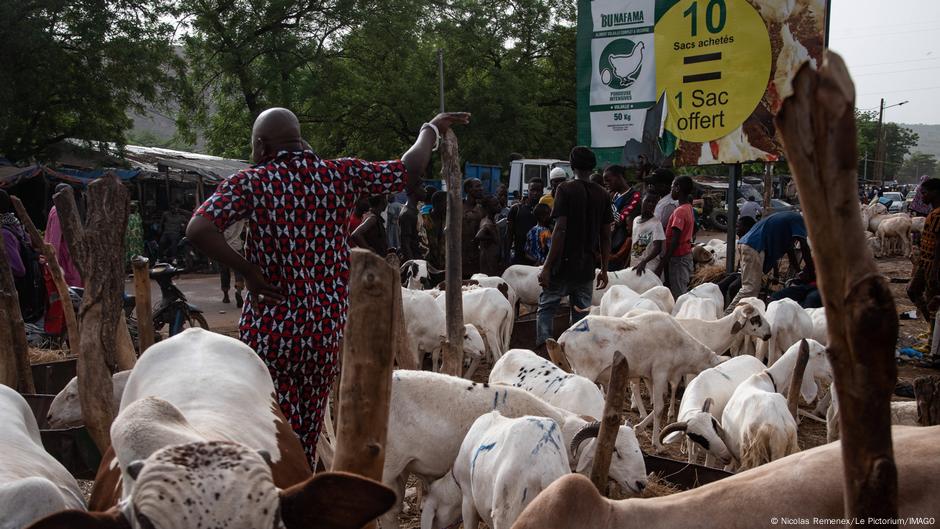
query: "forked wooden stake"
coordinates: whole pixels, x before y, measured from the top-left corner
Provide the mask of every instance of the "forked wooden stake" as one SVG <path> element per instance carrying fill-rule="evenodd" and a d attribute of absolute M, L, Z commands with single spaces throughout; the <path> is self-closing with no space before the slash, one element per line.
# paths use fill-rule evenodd
<path fill-rule="evenodd" d="M 462 306 L 462 239 L 463 205 L 461 195 L 462 181 L 459 161 L 458 144 L 456 136 L 452 130 L 447 130 L 442 141 L 441 151 L 442 161 L 442 171 L 448 187 L 447 195 L 446 228 L 446 272 L 445 276 L 446 288 L 445 310 L 447 335 L 441 372 L 455 376 L 461 376 L 463 369 L 463 350 L 464 322 Z"/>
<path fill-rule="evenodd" d="M 149 260 L 141 256 L 134 256 L 131 261 L 134 276 L 135 308 L 137 316 L 138 332 L 138 347 L 141 355 L 153 344 L 155 339 L 152 316 L 151 285 L 149 274 Z"/>
<path fill-rule="evenodd" d="M 621 414 L 626 396 L 628 384 L 629 366 L 627 360 L 620 351 L 615 351 L 613 359 L 609 386 L 605 401 L 604 414 L 599 431 L 597 441 L 597 448 L 591 474 L 591 481 L 602 495 L 606 495 L 608 478 L 612 455 L 619 429 L 622 423 Z"/>
<path fill-rule="evenodd" d="M 351 253 L 348 320 L 344 334 L 343 362 L 338 405 L 335 451 L 332 470 L 351 472 L 381 481 L 384 463 L 393 362 L 398 340 L 393 302 L 395 289 L 400 289 L 399 274 L 385 260 L 366 250 L 354 249 Z"/>
<path fill-rule="evenodd" d="M 85 283 L 85 289 L 79 313 L 81 349 L 78 353 L 78 373 L 79 393 L 84 423 L 98 448 L 103 454 L 110 446 L 110 427 L 116 412 L 113 407 L 111 374 L 119 369 L 117 332 L 122 328 L 117 321 L 123 318 L 124 267 L 123 263 L 126 225 L 129 212 L 129 195 L 127 190 L 113 174 L 109 174 L 89 184 L 87 195 L 88 207 L 86 224 L 81 223 L 71 187 L 57 194 L 54 198 L 70 252 Z"/>
<path fill-rule="evenodd" d="M 0 382 L 23 393 L 36 393 L 30 366 L 24 320 L 20 308 L 18 295 L 5 249 L 0 249 Z"/>
<path fill-rule="evenodd" d="M 45 242 L 29 216 L 24 206 L 18 197 L 10 197 L 21 223 L 27 231 L 33 246 L 41 252 L 45 259 L 54 283 L 60 300 L 64 316 L 70 348 L 76 354 L 80 349 L 80 337 L 77 317 L 69 294 L 68 285 L 64 278 L 64 274 L 58 261 L 54 248 L 49 244 Z"/>
<path fill-rule="evenodd" d="M 857 163 L 854 86 L 843 61 L 837 54 L 827 51 L 818 70 L 805 63 L 793 80 L 794 94 L 786 99 L 775 120 L 799 193 L 813 250 L 818 283 L 826 311 L 829 341 L 828 355 L 832 364 L 840 404 L 845 513 L 847 520 L 866 518 L 897 519 L 897 471 L 893 457 L 890 423 L 890 401 L 896 381 L 894 350 L 898 335 L 898 322 L 893 298 L 886 281 L 879 273 L 866 245 L 857 196 Z"/>

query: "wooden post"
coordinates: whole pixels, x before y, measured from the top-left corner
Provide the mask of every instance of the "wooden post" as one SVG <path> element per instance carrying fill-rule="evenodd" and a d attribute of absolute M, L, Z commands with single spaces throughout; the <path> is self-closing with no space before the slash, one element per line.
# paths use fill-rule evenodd
<path fill-rule="evenodd" d="M 765 163 L 764 171 L 765 170 L 764 178 L 763 201 L 762 205 L 763 211 L 763 218 L 769 215 L 771 211 L 771 203 L 773 188 L 773 163 Z"/>
<path fill-rule="evenodd" d="M 86 224 L 82 225 L 71 187 L 56 194 L 54 198 L 71 255 L 85 283 L 85 290 L 79 313 L 81 350 L 78 355 L 78 377 L 80 401 L 85 425 L 100 451 L 104 453 L 110 445 L 109 429 L 114 417 L 111 374 L 117 370 L 119 319 L 123 319 L 122 296 L 124 289 L 123 263 L 126 226 L 129 212 L 129 192 L 112 173 L 93 181 L 88 187 Z"/>
<path fill-rule="evenodd" d="M 591 474 L 591 481 L 602 495 L 606 495 L 609 469 L 614 447 L 621 423 L 621 415 L 627 391 L 628 383 L 629 368 L 627 360 L 620 351 L 616 351 L 614 354 L 608 391 L 606 397 L 603 417 L 597 439 L 597 448 Z"/>
<path fill-rule="evenodd" d="M 801 341 L 796 363 L 794 366 L 786 397 L 787 397 L 788 409 L 798 425 L 800 421 L 799 414 L 800 390 L 803 378 L 809 359 L 809 351 L 808 344 L 805 339 Z"/>
<path fill-rule="evenodd" d="M 392 305 L 395 312 L 395 322 L 396 328 L 395 333 L 397 337 L 396 344 L 395 360 L 399 368 L 411 370 L 419 370 L 421 366 L 416 364 L 415 359 L 410 348 L 404 319 L 402 294 L 400 284 L 398 289 L 393 289 L 393 298 Z M 396 270 L 400 270 L 401 266 L 398 256 L 394 254 L 389 254 L 385 259 L 391 267 Z"/>
<path fill-rule="evenodd" d="M 829 341 L 828 353 L 833 369 L 840 406 L 844 484 L 845 518 L 849 520 L 866 518 L 897 519 L 897 470 L 894 463 L 890 425 L 890 402 L 897 375 L 894 350 L 898 335 L 898 324 L 893 297 L 886 281 L 879 273 L 867 247 L 857 200 L 857 165 L 854 86 L 842 59 L 835 53 L 827 52 L 818 71 L 805 63 L 793 80 L 794 94 L 785 100 L 775 120 L 799 193 L 814 254 L 818 284 L 826 311 Z"/>
<path fill-rule="evenodd" d="M 443 349 L 444 355 L 441 372 L 455 376 L 461 376 L 463 369 L 463 347 L 464 325 L 462 305 L 462 258 L 461 254 L 463 211 L 461 188 L 462 178 L 459 162 L 458 144 L 456 136 L 452 130 L 448 130 L 443 139 L 441 151 L 443 175 L 447 183 L 446 240 L 446 270 L 445 274 L 446 292 L 445 304 L 447 340 Z"/>
<path fill-rule="evenodd" d="M 0 253 L 0 350 L 0 372 L 2 376 L 0 382 L 23 393 L 35 393 L 35 389 L 28 354 L 28 345 L 25 332 L 25 325 L 20 308 L 18 296 L 5 248 Z"/>
<path fill-rule="evenodd" d="M 332 470 L 352 472 L 381 482 L 384 464 L 393 361 L 398 342 L 396 314 L 393 304 L 395 290 L 400 289 L 399 272 L 389 266 L 384 259 L 366 250 L 354 249 L 351 253 L 351 265 L 349 289 L 349 310 L 344 339 L 343 363 L 337 412 L 336 444 Z"/>
<path fill-rule="evenodd" d="M 69 343 L 72 352 L 77 353 L 80 349 L 80 337 L 77 317 L 71 302 L 67 283 L 53 247 L 45 242 L 29 216 L 24 206 L 19 198 L 10 196 L 11 200 L 20 220 L 30 237 L 33 247 L 40 250 L 45 259 L 58 294 L 64 315 Z"/>
<path fill-rule="evenodd" d="M 151 287 L 149 275 L 149 260 L 141 256 L 136 256 L 131 259 L 134 276 L 135 305 L 138 325 L 138 338 L 139 354 L 143 354 L 155 341 L 152 316 Z"/>
<path fill-rule="evenodd" d="M 932 426 L 940 424 L 940 376 L 935 375 L 919 377 L 914 380 L 914 391 L 917 404 L 918 418 L 918 423 L 922 426 Z"/>

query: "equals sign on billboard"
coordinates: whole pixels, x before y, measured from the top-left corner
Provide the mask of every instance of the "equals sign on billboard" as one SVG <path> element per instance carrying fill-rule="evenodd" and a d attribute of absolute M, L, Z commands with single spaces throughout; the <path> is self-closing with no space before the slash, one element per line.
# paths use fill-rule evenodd
<path fill-rule="evenodd" d="M 683 58 L 683 63 L 686 65 L 717 61 L 721 61 L 722 55 L 721 51 L 720 52 L 709 53 L 697 55 L 687 56 Z M 717 80 L 721 80 L 721 71 L 714 71 L 683 76 L 683 83 L 692 83 L 706 81 Z"/>

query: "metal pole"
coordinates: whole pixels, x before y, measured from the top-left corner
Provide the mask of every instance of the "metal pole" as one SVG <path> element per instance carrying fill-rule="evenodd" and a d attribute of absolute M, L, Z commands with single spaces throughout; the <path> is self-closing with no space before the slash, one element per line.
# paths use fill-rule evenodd
<path fill-rule="evenodd" d="M 730 174 L 727 198 L 728 226 L 727 237 L 726 270 L 729 274 L 734 272 L 735 268 L 736 233 L 737 217 L 736 192 L 742 169 L 741 164 L 733 164 L 730 168 Z"/>
<path fill-rule="evenodd" d="M 444 82 L 443 49 L 438 49 L 439 82 L 439 93 L 440 101 L 439 110 L 442 114 L 445 110 Z"/>
<path fill-rule="evenodd" d="M 867 184 L 867 182 L 868 156 L 868 152 L 866 149 L 864 160 L 863 177 Z"/>
<path fill-rule="evenodd" d="M 882 187 L 884 183 L 884 154 L 883 150 L 884 146 L 883 122 L 884 100 L 882 97 L 880 104 L 877 141 L 876 146 L 876 155 L 875 178 L 881 181 Z"/>

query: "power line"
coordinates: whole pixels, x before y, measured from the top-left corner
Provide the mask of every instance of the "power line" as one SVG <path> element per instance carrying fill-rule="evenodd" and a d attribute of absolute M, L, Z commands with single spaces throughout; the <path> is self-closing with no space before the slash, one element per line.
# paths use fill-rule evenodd
<path fill-rule="evenodd" d="M 850 65 L 851 69 L 870 67 L 876 66 L 890 65 L 906 63 L 928 61 L 933 61 L 940 60 L 940 56 L 936 57 L 925 58 L 904 60 L 894 61 L 889 61 L 877 63 L 873 63 L 860 65 Z"/>
<path fill-rule="evenodd" d="M 907 69 L 890 71 L 878 72 L 873 72 L 857 74 L 854 74 L 853 77 L 858 77 L 876 75 L 881 75 L 919 71 L 935 70 L 940 69 L 940 66 L 931 66 L 933 67 L 915 68 Z"/>
<path fill-rule="evenodd" d="M 891 33 L 870 33 L 862 35 L 852 35 L 839 37 L 837 36 L 831 36 L 831 40 L 834 41 L 864 38 L 884 37 L 895 36 L 907 36 L 912 33 L 925 32 L 935 32 L 940 30 L 940 27 L 932 27 L 934 28 L 912 29 L 907 31 Z"/>
<path fill-rule="evenodd" d="M 858 94 L 858 96 L 878 95 L 883 94 L 904 92 L 929 90 L 940 89 L 940 84 L 935 86 L 924 87 L 918 88 L 910 88 L 897 90 L 873 92 L 873 93 Z"/>

